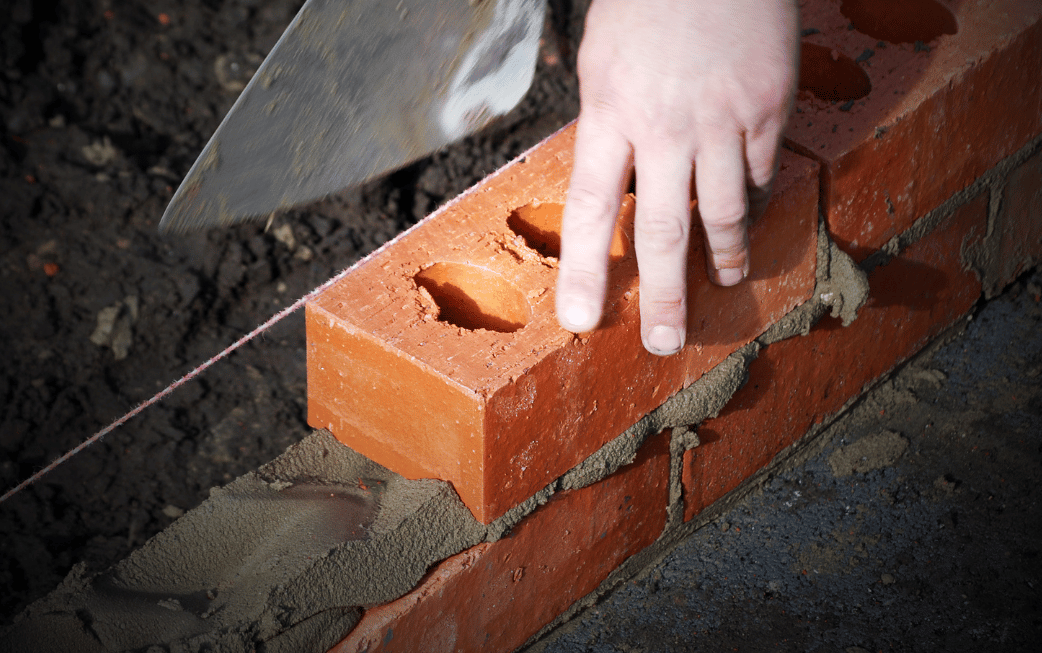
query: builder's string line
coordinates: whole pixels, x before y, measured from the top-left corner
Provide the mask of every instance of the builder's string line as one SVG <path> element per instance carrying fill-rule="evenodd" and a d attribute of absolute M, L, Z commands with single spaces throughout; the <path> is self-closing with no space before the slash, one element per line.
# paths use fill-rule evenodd
<path fill-rule="evenodd" d="M 157 403 L 183 385 L 199 375 L 208 368 L 297 310 L 308 301 L 346 276 L 354 268 L 350 267 L 343 270 L 290 305 L 278 312 L 266 321 L 217 354 L 198 366 L 122 416 L 76 446 L 16 486 L 9 490 L 0 497 L 0 504 L 39 480 L 65 462 L 91 445 L 99 441 L 105 436 L 149 407 Z"/>

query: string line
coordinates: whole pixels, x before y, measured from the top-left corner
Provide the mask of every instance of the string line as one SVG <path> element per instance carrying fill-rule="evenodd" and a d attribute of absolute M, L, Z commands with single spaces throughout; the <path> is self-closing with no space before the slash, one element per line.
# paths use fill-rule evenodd
<path fill-rule="evenodd" d="M 349 267 L 328 280 L 285 308 L 217 354 L 195 368 L 154 395 L 79 444 L 48 465 L 0 496 L 0 505 L 7 500 L 39 480 L 80 452 L 99 441 L 105 436 L 149 407 L 157 403 L 186 383 L 199 375 L 208 368 L 297 310 L 308 301 L 346 276 L 354 267 Z"/>

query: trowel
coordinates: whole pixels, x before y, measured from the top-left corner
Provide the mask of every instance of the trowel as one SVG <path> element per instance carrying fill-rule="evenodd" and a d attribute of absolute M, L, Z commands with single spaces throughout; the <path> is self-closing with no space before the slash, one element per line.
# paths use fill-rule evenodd
<path fill-rule="evenodd" d="M 526 93 L 533 79 L 545 11 L 545 0 L 307 0 L 238 98 L 176 191 L 161 220 L 160 229 L 166 232 L 221 225 L 270 216 L 274 211 L 311 201 L 399 168 L 471 133 L 512 109 Z"/>

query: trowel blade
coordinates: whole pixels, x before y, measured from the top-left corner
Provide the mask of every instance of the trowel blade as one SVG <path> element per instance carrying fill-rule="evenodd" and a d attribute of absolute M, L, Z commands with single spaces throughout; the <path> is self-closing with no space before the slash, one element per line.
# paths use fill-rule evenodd
<path fill-rule="evenodd" d="M 160 230 L 173 231 L 235 223 L 318 198 L 402 166 L 481 128 L 490 120 L 512 109 L 526 92 L 533 78 L 545 10 L 544 0 L 307 0 L 230 110 L 175 193 L 161 220 Z"/>

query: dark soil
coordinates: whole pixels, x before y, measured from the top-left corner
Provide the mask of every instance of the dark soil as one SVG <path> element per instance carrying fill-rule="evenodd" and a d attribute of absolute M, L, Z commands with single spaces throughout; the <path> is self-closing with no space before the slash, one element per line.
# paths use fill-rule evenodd
<path fill-rule="evenodd" d="M 517 110 L 479 135 L 374 182 L 277 217 L 271 225 L 252 224 L 180 237 L 160 237 L 156 227 L 166 203 L 249 75 L 277 39 L 301 3 L 282 0 L 189 0 L 160 4 L 138 0 L 15 0 L 5 13 L 0 54 L 0 464 L 0 483 L 5 491 L 224 348 L 278 311 L 573 118 L 578 109 L 576 83 L 569 64 L 578 35 L 571 2 L 552 2 L 559 11 L 546 43 L 568 43 L 568 47 L 548 47 L 532 90 Z M 271 459 L 307 433 L 303 318 L 295 314 L 0 507 L 0 611 L 5 625 L 29 603 L 55 587 L 75 563 L 85 561 L 93 571 L 110 566 L 206 497 L 209 491 Z"/>

